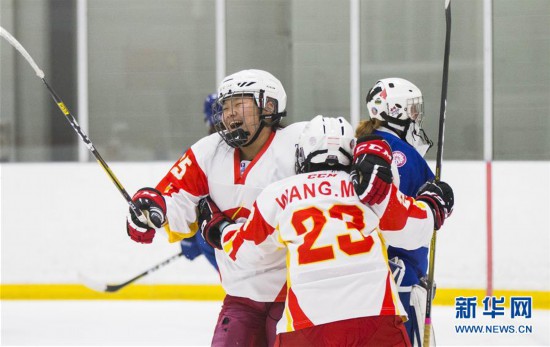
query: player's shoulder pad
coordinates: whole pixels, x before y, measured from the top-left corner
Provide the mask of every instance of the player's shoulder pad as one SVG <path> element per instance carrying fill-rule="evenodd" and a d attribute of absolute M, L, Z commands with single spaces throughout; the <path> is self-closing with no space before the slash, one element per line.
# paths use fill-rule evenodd
<path fill-rule="evenodd" d="M 224 146 L 229 148 L 217 132 L 204 137 L 191 146 L 191 149 L 197 159 L 202 158 L 211 158 L 214 154 L 219 148 Z"/>

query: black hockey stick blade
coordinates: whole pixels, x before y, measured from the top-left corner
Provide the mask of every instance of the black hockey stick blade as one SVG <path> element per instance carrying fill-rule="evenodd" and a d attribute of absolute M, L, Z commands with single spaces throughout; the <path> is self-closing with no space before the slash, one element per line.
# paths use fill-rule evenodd
<path fill-rule="evenodd" d="M 140 275 L 129 280 L 123 283 L 117 284 L 108 284 L 102 283 L 83 274 L 79 272 L 78 277 L 79 281 L 87 287 L 97 292 L 108 293 L 112 293 L 116 292 L 132 283 L 136 281 L 140 278 L 144 276 L 144 274 L 140 274 Z"/>
<path fill-rule="evenodd" d="M 151 273 L 156 271 L 162 267 L 170 263 L 183 255 L 183 251 L 168 258 L 162 262 L 156 265 L 134 277 L 130 279 L 125 282 L 118 284 L 105 284 L 90 278 L 87 276 L 81 273 L 78 274 L 79 281 L 87 287 L 93 290 L 98 292 L 109 293 L 113 293 L 118 291 L 136 281 L 146 276 Z"/>

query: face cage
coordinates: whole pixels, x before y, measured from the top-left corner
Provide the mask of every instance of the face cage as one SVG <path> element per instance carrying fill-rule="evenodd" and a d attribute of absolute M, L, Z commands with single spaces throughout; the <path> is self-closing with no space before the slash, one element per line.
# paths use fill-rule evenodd
<path fill-rule="evenodd" d="M 414 144 L 424 146 L 428 146 L 428 149 L 432 147 L 433 143 L 428 137 L 422 127 L 424 110 L 423 100 L 422 97 L 415 97 L 407 100 L 407 115 L 412 121 L 409 127 L 413 128 L 410 130 L 413 140 Z"/>
<path fill-rule="evenodd" d="M 226 143 L 233 148 L 243 147 L 253 142 L 261 129 L 262 122 L 259 115 L 263 112 L 263 92 L 260 91 L 257 98 L 253 93 L 236 93 L 234 94 L 230 92 L 225 95 L 219 97 L 214 104 L 215 105 L 214 122 L 214 128 Z M 246 117 L 250 117 L 247 113 L 247 108 L 244 99 L 253 99 L 255 107 L 253 111 L 256 118 L 257 122 L 251 125 L 255 128 L 249 130 L 249 124 L 246 123 Z M 231 103 L 225 111 L 228 116 L 232 114 L 239 114 L 241 117 L 232 117 L 233 121 L 242 122 L 237 129 L 230 130 L 230 124 L 224 123 L 224 105 L 225 101 Z M 240 100 L 240 106 L 233 106 Z M 252 134 L 252 140 L 249 140 Z M 259 99 L 260 105 L 257 104 Z"/>
<path fill-rule="evenodd" d="M 411 98 L 407 99 L 406 112 L 407 116 L 414 122 L 421 123 L 423 118 L 424 108 L 423 101 L 422 97 L 414 97 L 416 98 Z"/>

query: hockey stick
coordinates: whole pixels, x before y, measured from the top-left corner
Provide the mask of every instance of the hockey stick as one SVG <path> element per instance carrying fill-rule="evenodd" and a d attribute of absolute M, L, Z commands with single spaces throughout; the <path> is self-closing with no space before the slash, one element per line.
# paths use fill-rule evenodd
<path fill-rule="evenodd" d="M 147 218 L 143 214 L 136 206 L 127 192 L 98 152 L 89 138 L 83 131 L 74 117 L 60 98 L 46 81 L 44 73 L 37 65 L 33 59 L 23 46 L 6 30 L 0 26 L 0 36 L 3 37 L 24 57 L 34 70 L 37 76 L 42 80 L 53 99 L 72 127 L 94 156 L 100 165 L 104 170 L 126 200 L 135 216 L 144 224 L 148 224 Z"/>
<path fill-rule="evenodd" d="M 442 85 L 439 124 L 437 156 L 435 178 L 436 181 L 440 181 L 442 164 L 443 151 L 444 133 L 446 113 L 447 99 L 448 73 L 449 67 L 450 44 L 451 30 L 451 0 L 445 0 L 445 8 L 446 30 L 444 57 Z M 427 287 L 426 310 L 424 331 L 423 346 L 426 347 L 430 346 L 431 324 L 431 314 L 434 278 L 435 263 L 436 241 L 437 232 L 434 230 L 430 244 L 429 265 Z"/>
<path fill-rule="evenodd" d="M 93 290 L 100 292 L 111 293 L 116 292 L 123 288 L 140 279 L 156 271 L 172 262 L 184 254 L 181 252 L 174 255 L 136 276 L 132 278 L 125 282 L 118 284 L 104 284 L 89 278 L 79 272 L 78 276 L 80 281 L 87 287 Z"/>

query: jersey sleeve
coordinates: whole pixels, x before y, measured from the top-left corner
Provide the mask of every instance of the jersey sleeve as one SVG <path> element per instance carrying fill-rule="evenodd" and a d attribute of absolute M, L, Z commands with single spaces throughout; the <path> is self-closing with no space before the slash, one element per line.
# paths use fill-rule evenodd
<path fill-rule="evenodd" d="M 167 234 L 170 242 L 176 242 L 192 236 L 198 231 L 196 207 L 200 199 L 209 193 L 206 174 L 199 163 L 192 147 L 175 163 L 156 187 L 163 195 L 166 201 L 167 207 L 167 219 L 168 223 L 163 227 Z"/>
<path fill-rule="evenodd" d="M 386 209 L 380 220 L 379 227 L 385 240 L 389 245 L 410 250 L 416 249 L 423 246 L 428 243 L 432 236 L 434 223 L 433 216 L 427 205 L 401 193 L 395 185 L 392 185 L 390 196 Z"/>
<path fill-rule="evenodd" d="M 271 204 L 264 203 L 269 200 L 265 195 L 269 195 L 268 189 L 259 195 L 257 200 L 254 203 L 249 217 L 245 223 L 240 223 L 229 226 L 224 229 L 222 237 L 222 246 L 225 253 L 228 257 L 234 261 L 250 264 L 261 262 L 266 260 L 266 255 L 274 253 L 278 249 L 284 248 L 278 238 L 278 234 L 276 218 L 274 211 L 277 209 Z"/>

